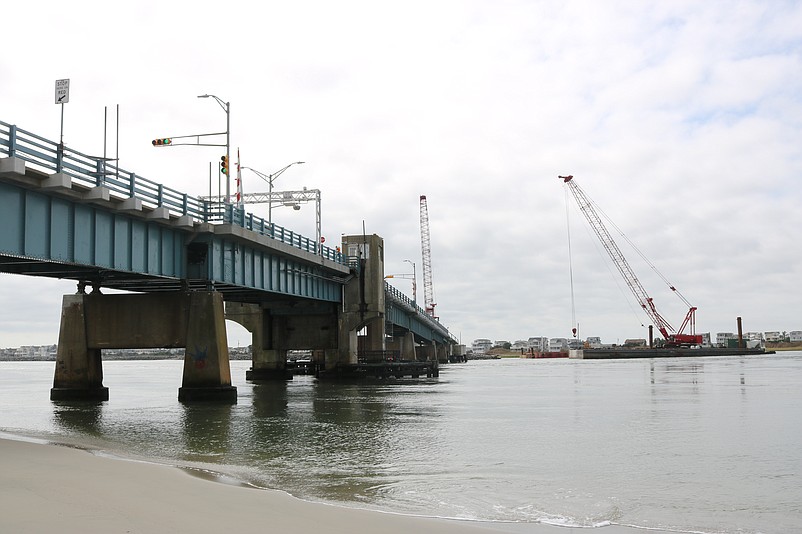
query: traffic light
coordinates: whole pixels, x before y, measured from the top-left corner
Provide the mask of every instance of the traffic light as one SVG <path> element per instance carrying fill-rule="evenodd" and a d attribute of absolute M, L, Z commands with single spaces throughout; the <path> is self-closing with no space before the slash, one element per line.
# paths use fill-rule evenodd
<path fill-rule="evenodd" d="M 229 156 L 225 155 L 221 157 L 220 170 L 220 172 L 225 175 L 228 176 L 229 170 L 229 164 L 228 157 Z"/>
<path fill-rule="evenodd" d="M 159 139 L 154 139 L 152 142 L 153 146 L 168 146 L 172 144 L 172 142 L 171 138 L 163 138 Z"/>

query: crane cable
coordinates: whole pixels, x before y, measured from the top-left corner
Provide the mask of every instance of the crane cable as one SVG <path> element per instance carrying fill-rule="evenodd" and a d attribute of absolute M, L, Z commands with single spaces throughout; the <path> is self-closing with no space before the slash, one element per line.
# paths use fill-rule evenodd
<path fill-rule="evenodd" d="M 568 187 L 565 188 L 566 208 L 566 221 L 568 241 L 569 270 L 571 301 L 571 308 L 572 330 L 573 336 L 576 337 L 577 335 L 575 307 L 574 282 L 573 279 L 572 254 L 570 227 L 569 206 Z"/>
<path fill-rule="evenodd" d="M 643 310 L 638 306 L 633 306 L 633 293 L 623 286 L 620 280 L 620 273 L 613 270 L 614 265 L 609 256 L 602 248 L 597 237 L 589 225 L 584 225 L 590 243 L 592 243 L 601 263 L 603 263 L 607 269 L 611 279 L 616 286 L 636 321 L 641 327 L 646 328 L 646 326 L 643 322 L 642 317 Z"/>
<path fill-rule="evenodd" d="M 645 328 L 640 315 L 632 305 L 631 298 L 631 294 L 624 289 L 619 282 L 618 278 L 611 268 L 611 263 L 607 255 L 602 252 L 596 240 L 596 236 L 592 234 L 590 226 L 585 226 L 585 229 L 601 261 L 606 267 L 610 276 L 627 304 L 633 316 L 640 325 Z M 575 312 L 571 248 L 569 206 L 571 203 L 569 195 L 569 187 L 564 187 L 566 202 L 566 217 L 568 229 L 569 263 L 569 270 L 571 282 L 572 320 L 576 326 Z M 606 219 L 623 235 L 620 229 L 602 212 Z M 590 200 L 599 211 L 601 211 L 595 203 Z"/>
<path fill-rule="evenodd" d="M 618 233 L 632 248 L 642 259 L 663 281 L 678 297 L 683 303 L 689 307 L 691 307 L 690 302 L 682 294 L 663 274 L 652 262 L 628 237 L 602 209 L 598 205 L 594 200 L 590 199 L 590 201 L 594 207 Z"/>

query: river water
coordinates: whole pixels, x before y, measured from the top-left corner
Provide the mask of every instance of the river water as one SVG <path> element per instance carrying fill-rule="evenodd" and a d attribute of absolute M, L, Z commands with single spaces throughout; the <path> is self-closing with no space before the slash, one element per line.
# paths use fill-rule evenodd
<path fill-rule="evenodd" d="M 613 524 L 701 533 L 802 533 L 802 352 L 758 356 L 595 361 L 502 359 L 445 365 L 438 378 L 354 384 L 326 383 L 302 375 L 287 383 L 251 384 L 243 379 L 250 362 L 232 361 L 232 376 L 239 392 L 237 405 L 183 405 L 176 400 L 182 373 L 182 361 L 104 361 L 104 384 L 110 388 L 110 401 L 98 404 L 59 403 L 48 400 L 55 362 L 0 362 L 0 430 L 10 433 L 87 446 L 102 453 L 192 467 L 264 487 L 281 489 L 303 499 L 419 515 L 591 527 Z"/>

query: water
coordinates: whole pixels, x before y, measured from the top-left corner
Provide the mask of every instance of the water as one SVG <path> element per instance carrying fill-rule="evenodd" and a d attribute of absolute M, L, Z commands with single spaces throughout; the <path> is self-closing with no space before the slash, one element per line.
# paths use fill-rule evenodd
<path fill-rule="evenodd" d="M 766 356 L 597 361 L 508 359 L 444 365 L 439 378 L 363 384 L 331 384 L 300 376 L 288 383 L 252 385 L 243 379 L 250 362 L 232 361 L 232 375 L 239 394 L 236 406 L 182 405 L 176 401 L 183 367 L 180 361 L 104 361 L 104 384 L 110 388 L 110 401 L 99 404 L 52 403 L 49 398 L 54 362 L 0 362 L 0 430 L 62 442 L 79 443 L 112 454 L 200 468 L 264 487 L 281 489 L 304 499 L 420 515 L 593 527 L 614 524 L 705 533 L 802 533 L 802 352 Z"/>

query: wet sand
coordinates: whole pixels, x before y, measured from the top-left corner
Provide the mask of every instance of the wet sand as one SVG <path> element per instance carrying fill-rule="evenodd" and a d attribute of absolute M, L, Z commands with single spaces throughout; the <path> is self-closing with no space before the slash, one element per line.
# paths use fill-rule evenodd
<path fill-rule="evenodd" d="M 28 533 L 57 532 L 65 534 L 76 533 L 193 533 L 340 533 L 347 534 L 362 533 L 407 534 L 411 532 L 443 534 L 509 532 L 543 534 L 569 534 L 573 533 L 626 534 L 657 532 L 612 525 L 592 529 L 534 524 L 483 523 L 408 516 L 306 502 L 279 491 L 257 489 L 205 479 L 175 467 L 99 456 L 76 448 L 0 438 L 0 532 Z"/>

